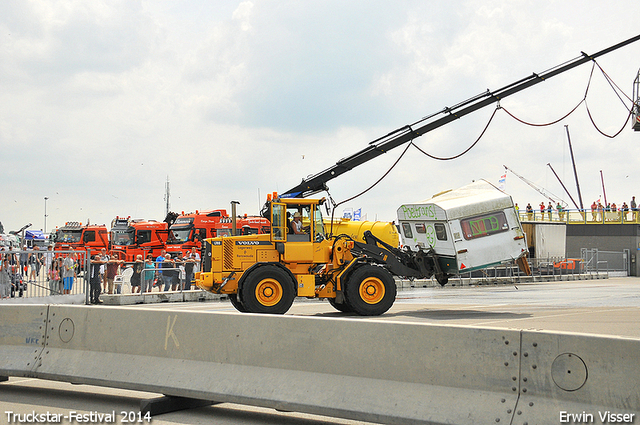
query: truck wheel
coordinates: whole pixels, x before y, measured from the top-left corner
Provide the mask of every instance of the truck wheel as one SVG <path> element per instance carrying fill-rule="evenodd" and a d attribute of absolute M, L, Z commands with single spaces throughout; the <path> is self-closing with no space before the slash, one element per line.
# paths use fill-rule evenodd
<path fill-rule="evenodd" d="M 346 302 L 340 303 L 336 302 L 336 298 L 328 298 L 328 300 L 331 306 L 337 310 L 341 312 L 348 313 L 353 312 L 353 310 Z"/>
<path fill-rule="evenodd" d="M 229 299 L 231 303 L 236 310 L 240 312 L 247 312 L 246 308 L 244 306 L 237 298 L 237 294 L 229 294 Z"/>
<path fill-rule="evenodd" d="M 242 287 L 242 304 L 247 312 L 257 313 L 280 314 L 286 313 L 291 306 L 296 295 L 295 286 L 290 277 L 285 271 L 275 266 L 264 266 L 259 268 L 250 274 L 245 281 Z"/>
<path fill-rule="evenodd" d="M 346 295 L 346 304 L 350 306 L 352 310 L 359 315 L 368 316 L 380 315 L 384 313 L 393 305 L 396 295 L 396 284 L 391 274 L 384 268 L 367 264 L 360 267 L 351 274 L 346 284 L 345 297 Z"/>

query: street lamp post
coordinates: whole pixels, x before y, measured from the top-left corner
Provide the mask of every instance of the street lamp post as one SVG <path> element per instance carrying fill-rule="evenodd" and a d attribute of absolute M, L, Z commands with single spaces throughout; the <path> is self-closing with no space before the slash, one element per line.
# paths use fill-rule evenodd
<path fill-rule="evenodd" d="M 44 232 L 46 235 L 46 231 L 47 213 L 47 200 L 49 199 L 48 197 L 44 197 Z"/>

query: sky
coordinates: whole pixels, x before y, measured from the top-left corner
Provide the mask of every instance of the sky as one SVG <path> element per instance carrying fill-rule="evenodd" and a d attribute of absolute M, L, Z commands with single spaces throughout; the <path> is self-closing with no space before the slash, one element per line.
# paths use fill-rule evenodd
<path fill-rule="evenodd" d="M 51 230 L 69 221 L 109 225 L 115 216 L 161 220 L 166 216 L 165 188 L 168 180 L 170 210 L 177 212 L 226 208 L 238 200 L 238 213 L 257 214 L 269 193 L 286 191 L 306 178 L 361 150 L 378 137 L 488 90 L 495 90 L 580 56 L 581 52 L 594 53 L 639 34 L 640 3 L 636 1 L 543 1 L 497 0 L 442 2 L 418 0 L 378 1 L 288 1 L 73 0 L 55 1 L 5 0 L 0 5 L 0 221 L 8 232 L 32 222 L 32 228 Z M 588 63 L 504 99 L 486 132 L 474 148 L 456 160 L 438 162 L 411 146 L 383 180 L 366 193 L 337 207 L 359 209 L 365 219 L 393 221 L 400 205 L 424 200 L 436 193 L 485 178 L 497 185 L 505 165 L 543 190 L 572 203 L 547 164 L 551 164 L 575 200 L 579 201 L 566 137 L 569 128 L 584 205 L 600 199 L 620 204 L 639 194 L 640 132 L 634 133 L 629 122 L 615 139 L 603 136 L 593 125 L 584 103 L 566 119 L 547 127 L 526 126 L 510 117 L 504 110 L 529 123 L 548 123 L 563 117 L 582 100 L 590 80 L 587 103 L 592 119 L 603 133 L 615 134 L 624 126 L 640 61 L 640 41 L 598 58 L 597 63 L 623 92 L 617 96 L 599 69 Z M 435 156 L 454 156 L 464 151 L 479 137 L 497 106 L 491 105 L 413 140 L 419 148 Z M 327 183 L 333 200 L 339 203 L 366 190 L 387 173 L 405 149 L 403 145 Z M 529 202 L 535 207 L 546 198 L 508 171 L 505 189 L 522 208 Z"/>

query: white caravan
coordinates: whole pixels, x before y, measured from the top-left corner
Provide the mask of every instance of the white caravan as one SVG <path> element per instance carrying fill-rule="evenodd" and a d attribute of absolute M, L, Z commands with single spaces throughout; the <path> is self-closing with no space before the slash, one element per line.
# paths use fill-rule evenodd
<path fill-rule="evenodd" d="M 524 261 L 527 248 L 525 237 L 511 197 L 485 180 L 479 180 L 458 189 L 444 192 L 424 201 L 400 206 L 397 213 L 403 245 L 413 250 L 433 248 L 437 257 L 442 277 L 437 279 L 442 285 L 448 280 L 448 276 L 454 275 L 520 259 L 517 264 L 528 274 L 528 264 Z"/>

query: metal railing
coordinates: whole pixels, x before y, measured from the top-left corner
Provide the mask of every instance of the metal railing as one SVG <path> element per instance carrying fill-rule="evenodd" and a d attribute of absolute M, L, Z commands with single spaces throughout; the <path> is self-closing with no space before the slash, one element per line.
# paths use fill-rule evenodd
<path fill-rule="evenodd" d="M 629 265 L 630 253 L 628 249 L 619 252 L 613 251 L 603 251 L 596 248 L 589 249 L 587 248 L 581 248 L 581 256 L 585 266 L 585 270 L 589 272 L 622 272 L 627 275 L 629 274 Z"/>
<path fill-rule="evenodd" d="M 7 278 L 0 278 L 0 298 L 41 297 L 59 295 L 69 295 L 86 294 L 87 281 L 85 281 L 87 256 L 85 252 L 71 251 L 25 250 L 0 251 L 0 260 L 6 268 L 2 273 L 7 273 L 10 285 L 2 284 Z M 78 256 L 74 263 L 72 284 L 65 287 L 64 282 L 63 261 L 73 253 Z M 52 279 L 51 269 L 57 262 L 57 279 Z"/>
<path fill-rule="evenodd" d="M 551 222 L 571 224 L 618 224 L 633 223 L 640 224 L 640 210 L 618 210 L 614 211 L 585 209 L 581 210 L 571 209 L 560 211 L 554 210 L 550 212 L 546 211 L 542 212 L 539 210 L 529 213 L 519 210 L 519 217 L 521 222 Z"/>

